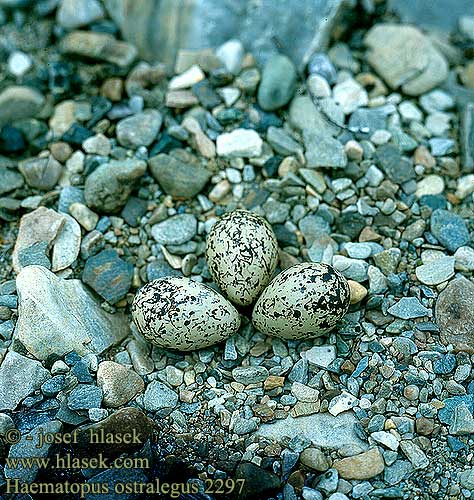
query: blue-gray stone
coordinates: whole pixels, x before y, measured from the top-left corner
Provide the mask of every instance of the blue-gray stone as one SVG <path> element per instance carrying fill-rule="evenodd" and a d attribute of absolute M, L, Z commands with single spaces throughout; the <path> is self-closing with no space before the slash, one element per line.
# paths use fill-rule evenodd
<path fill-rule="evenodd" d="M 133 265 L 121 259 L 115 249 L 108 249 L 102 251 L 96 255 L 89 258 L 86 262 L 82 277 L 82 281 L 90 286 L 93 290 L 110 303 L 114 304 L 124 298 L 131 286 L 133 274 Z"/>
<path fill-rule="evenodd" d="M 0 169 L 0 195 L 7 193 L 23 186 L 24 182 L 24 178 L 18 171 L 2 166 Z"/>
<path fill-rule="evenodd" d="M 85 202 L 83 190 L 77 187 L 71 186 L 66 186 L 62 188 L 59 196 L 58 207 L 58 211 L 60 212 L 69 214 L 69 208 L 71 204 L 76 203 L 80 203 L 84 204 Z"/>
<path fill-rule="evenodd" d="M 445 138 L 433 138 L 429 140 L 429 144 L 431 149 L 431 153 L 434 157 L 446 155 L 454 152 L 455 144 L 454 140 Z"/>
<path fill-rule="evenodd" d="M 445 355 L 440 355 L 437 359 L 433 361 L 433 370 L 435 374 L 447 374 L 452 372 L 456 366 L 456 358 L 454 354 L 449 353 Z"/>
<path fill-rule="evenodd" d="M 103 394 L 102 389 L 94 385 L 80 384 L 71 391 L 68 398 L 67 403 L 70 410 L 87 410 L 91 408 L 100 408 L 102 402 Z"/>
<path fill-rule="evenodd" d="M 10 320 L 8 320 L 1 323 L 0 324 L 0 335 L 3 339 L 7 340 L 11 339 L 15 326 L 13 322 Z"/>
<path fill-rule="evenodd" d="M 153 261 L 148 264 L 146 269 L 148 281 L 152 281 L 157 279 L 170 276 L 177 277 L 182 277 L 182 273 L 179 271 L 172 268 L 165 260 L 158 259 Z"/>
<path fill-rule="evenodd" d="M 423 306 L 420 302 L 416 297 L 403 297 L 402 299 L 388 309 L 389 313 L 394 316 L 403 319 L 411 319 L 426 316 L 430 314 L 430 310 Z"/>
<path fill-rule="evenodd" d="M 440 209 L 445 209 L 447 205 L 447 200 L 443 195 L 439 194 L 437 195 L 423 195 L 419 201 L 420 205 L 429 207 L 433 210 Z"/>
<path fill-rule="evenodd" d="M 366 139 L 377 130 L 382 130 L 386 129 L 387 113 L 385 109 L 381 107 L 377 108 L 359 108 L 353 112 L 349 120 L 349 129 L 354 132 L 359 139 Z"/>
<path fill-rule="evenodd" d="M 93 379 L 86 364 L 81 360 L 76 363 L 73 366 L 71 370 L 71 374 L 75 376 L 78 380 L 79 383 L 90 383 L 94 380 Z"/>
<path fill-rule="evenodd" d="M 465 221 L 459 216 L 453 213 L 443 209 L 437 209 L 432 213 L 430 223 L 431 232 L 439 242 L 442 245 L 450 251 L 455 252 L 460 247 L 468 244 L 470 239 L 468 230 Z"/>
<path fill-rule="evenodd" d="M 299 220 L 298 226 L 302 233 L 305 239 L 307 247 L 310 247 L 317 238 L 324 234 L 331 234 L 331 228 L 328 222 L 323 218 L 319 216 L 315 215 L 308 215 Z"/>
<path fill-rule="evenodd" d="M 441 422 L 451 426 L 454 421 L 455 412 L 454 411 L 456 407 L 465 403 L 471 413 L 474 413 L 474 395 L 468 394 L 470 395 L 456 396 L 445 399 L 443 402 L 445 406 L 438 411 L 438 417 Z"/>
<path fill-rule="evenodd" d="M 43 394 L 47 397 L 54 397 L 60 392 L 64 385 L 65 381 L 65 375 L 56 375 L 41 385 L 41 390 Z"/>
<path fill-rule="evenodd" d="M 131 196 L 128 200 L 126 204 L 121 213 L 122 218 L 132 227 L 137 227 L 139 224 L 141 219 L 146 212 L 148 203 L 146 201 L 136 197 Z"/>
<path fill-rule="evenodd" d="M 390 485 L 395 485 L 399 483 L 409 474 L 413 471 L 413 467 L 411 463 L 407 460 L 397 460 L 390 466 L 385 468 L 384 473 L 384 481 Z"/>
<path fill-rule="evenodd" d="M 190 214 L 180 214 L 172 217 L 152 226 L 151 230 L 153 238 L 161 245 L 179 245 L 185 243 L 190 240 L 196 235 L 197 229 L 197 220 L 195 216 Z"/>
<path fill-rule="evenodd" d="M 398 148 L 390 143 L 377 147 L 376 155 L 382 169 L 391 180 L 396 183 L 403 183 L 415 178 L 415 172 L 412 163 L 406 158 L 402 157 Z"/>
<path fill-rule="evenodd" d="M 281 55 L 275 55 L 268 60 L 263 69 L 261 82 L 258 91 L 258 103 L 261 108 L 266 111 L 273 111 L 286 105 L 293 96 L 295 89 L 297 75 L 295 66 L 287 56 Z"/>
<path fill-rule="evenodd" d="M 20 250 L 18 253 L 18 258 L 19 264 L 22 268 L 31 265 L 39 265 L 44 267 L 49 270 L 51 269 L 51 264 L 50 260 L 48 256 L 48 244 L 44 241 L 40 241 Z"/>
<path fill-rule="evenodd" d="M 18 297 L 15 295 L 0 295 L 0 307 L 7 307 L 11 309 L 16 309 L 18 304 Z"/>
<path fill-rule="evenodd" d="M 325 53 L 318 52 L 312 55 L 309 61 L 308 66 L 308 72 L 311 74 L 317 74 L 325 78 L 330 85 L 336 84 L 337 78 L 337 72 L 332 62 L 329 58 Z"/>

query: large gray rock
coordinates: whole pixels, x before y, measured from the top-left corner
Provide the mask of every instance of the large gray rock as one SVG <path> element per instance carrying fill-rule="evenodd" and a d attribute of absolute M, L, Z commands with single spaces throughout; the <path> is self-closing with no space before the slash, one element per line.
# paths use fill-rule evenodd
<path fill-rule="evenodd" d="M 36 390 L 50 377 L 49 372 L 37 361 L 21 355 L 13 351 L 9 351 L 6 355 L 0 367 L 0 410 L 14 410 L 23 399 Z"/>
<path fill-rule="evenodd" d="M 470 0 L 388 0 L 388 10 L 395 13 L 400 17 L 402 22 L 417 25 L 425 29 L 429 29 L 449 33 L 455 30 L 458 25 L 458 21 L 461 16 L 469 15 L 474 16 L 474 2 Z"/>
<path fill-rule="evenodd" d="M 42 266 L 27 266 L 21 271 L 16 280 L 17 289 L 19 297 L 19 316 L 14 335 L 36 358 L 43 360 L 53 353 L 61 356 L 74 350 L 81 355 L 92 353 L 100 354 L 126 337 L 129 332 L 129 323 L 122 314 L 110 314 L 100 307 L 99 303 L 78 279 L 66 280 L 59 278 Z"/>
<path fill-rule="evenodd" d="M 135 181 L 141 177 L 146 172 L 146 164 L 144 161 L 135 159 L 128 159 L 124 160 L 113 160 L 105 164 L 101 165 L 86 178 L 84 194 L 87 206 L 92 209 L 100 212 L 111 213 L 119 211 L 125 204 L 135 185 Z"/>
<path fill-rule="evenodd" d="M 269 438 L 279 440 L 284 436 L 293 437 L 297 435 L 302 435 L 306 438 L 311 440 L 314 446 L 327 448 L 338 449 L 347 445 L 355 445 L 363 449 L 367 449 L 367 444 L 358 437 L 353 426 L 358 422 L 354 414 L 350 412 L 346 412 L 335 417 L 328 413 L 317 413 L 312 415 L 295 418 L 290 416 L 285 419 L 279 420 L 273 423 L 263 424 L 255 434 Z"/>
<path fill-rule="evenodd" d="M 8 87 L 0 93 L 0 127 L 17 120 L 33 117 L 38 113 L 43 106 L 45 101 L 44 96 L 39 92 L 32 88 L 24 86 L 12 86 Z"/>
<path fill-rule="evenodd" d="M 199 49 L 219 46 L 231 38 L 240 39 L 246 48 L 253 52 L 261 64 L 278 51 L 287 55 L 298 65 L 304 64 L 315 51 L 326 49 L 331 32 L 345 4 L 344 0 L 281 0 L 276 2 L 272 0 L 229 0 L 224 2 L 220 0 L 105 0 L 105 5 L 109 13 L 120 28 L 125 39 L 137 46 L 142 57 L 154 61 L 162 61 L 171 67 L 179 49 Z"/>
<path fill-rule="evenodd" d="M 400 87 L 407 95 L 420 95 L 430 90 L 443 82 L 448 77 L 448 65 L 443 55 L 435 48 L 430 39 L 415 27 L 386 23 L 380 23 L 370 29 L 365 38 L 365 42 L 369 49 L 368 54 L 368 61 L 391 88 L 396 89 Z"/>

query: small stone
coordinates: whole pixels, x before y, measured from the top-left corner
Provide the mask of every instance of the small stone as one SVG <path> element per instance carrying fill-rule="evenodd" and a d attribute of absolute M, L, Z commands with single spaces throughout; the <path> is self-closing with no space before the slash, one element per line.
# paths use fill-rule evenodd
<path fill-rule="evenodd" d="M 62 173 L 63 169 L 62 165 L 51 156 L 47 157 L 33 158 L 20 162 L 19 169 L 29 186 L 45 191 L 52 189 L 57 183 Z"/>
<path fill-rule="evenodd" d="M 431 232 L 440 243 L 451 252 L 455 252 L 458 248 L 467 244 L 470 239 L 468 230 L 465 222 L 461 217 L 446 210 L 440 209 L 436 209 L 432 214 L 430 222 L 431 226 Z"/>
<path fill-rule="evenodd" d="M 455 257 L 442 257 L 426 264 L 416 267 L 416 275 L 419 281 L 427 285 L 437 285 L 446 281 L 454 275 L 454 271 Z"/>
<path fill-rule="evenodd" d="M 45 102 L 44 96 L 38 91 L 32 88 L 24 86 L 9 86 L 0 93 L 0 127 L 22 119 L 31 118 L 36 116 L 42 108 Z"/>
<path fill-rule="evenodd" d="M 466 246 L 462 246 L 457 249 L 454 255 L 455 261 L 455 268 L 460 271 L 469 272 L 474 271 L 474 249 L 470 247 Z"/>
<path fill-rule="evenodd" d="M 175 91 L 170 91 L 166 93 L 165 103 L 167 107 L 180 109 L 184 109 L 199 104 L 199 100 L 194 94 L 193 92 L 186 90 L 179 90 Z"/>
<path fill-rule="evenodd" d="M 320 368 L 328 368 L 331 363 L 336 359 L 336 350 L 335 346 L 331 345 L 324 345 L 320 346 L 315 346 L 308 350 L 303 352 L 301 356 L 307 360 L 310 364 Z"/>
<path fill-rule="evenodd" d="M 258 93 L 258 103 L 261 108 L 266 111 L 272 111 L 280 108 L 286 105 L 294 95 L 297 74 L 296 69 L 293 63 L 287 56 L 281 55 L 274 55 L 265 65 L 262 74 L 262 79 L 259 86 Z"/>
<path fill-rule="evenodd" d="M 99 220 L 99 216 L 82 203 L 74 202 L 69 207 L 69 212 L 80 225 L 87 231 L 92 231 L 96 227 Z"/>
<path fill-rule="evenodd" d="M 183 73 L 179 75 L 174 76 L 170 81 L 168 87 L 171 90 L 177 90 L 188 89 L 205 78 L 205 75 L 201 69 L 198 65 L 193 65 Z"/>
<path fill-rule="evenodd" d="M 369 264 L 363 260 L 357 259 L 351 259 L 341 255 L 334 255 L 332 262 L 333 267 L 339 271 L 348 279 L 350 279 L 359 283 L 368 280 L 368 272 Z"/>
<path fill-rule="evenodd" d="M 131 286 L 133 274 L 133 265 L 121 259 L 115 249 L 106 249 L 86 260 L 82 277 L 83 282 L 90 286 L 93 290 L 110 303 L 114 304 L 124 298 Z"/>
<path fill-rule="evenodd" d="M 117 408 L 127 403 L 144 390 L 144 383 L 141 377 L 135 372 L 117 363 L 110 361 L 104 361 L 99 364 L 97 375 L 97 382 L 103 391 L 103 402 L 105 406 Z"/>
<path fill-rule="evenodd" d="M 318 402 L 320 398 L 319 397 L 319 390 L 313 388 L 303 384 L 299 382 L 294 382 L 291 387 L 291 391 L 292 395 L 296 397 L 298 401 L 306 402 L 311 403 Z"/>
<path fill-rule="evenodd" d="M 70 410 L 86 410 L 92 408 L 100 408 L 102 401 L 103 394 L 102 389 L 93 385 L 85 384 L 80 384 L 71 391 L 66 402 Z"/>
<path fill-rule="evenodd" d="M 347 411 L 353 408 L 356 404 L 358 400 L 351 394 L 345 391 L 344 390 L 341 394 L 335 397 L 330 401 L 329 405 L 328 410 L 332 415 L 336 416 L 343 412 Z"/>
<path fill-rule="evenodd" d="M 15 170 L 7 168 L 0 168 L 0 195 L 2 195 L 23 186 L 24 182 L 24 178 L 20 173 Z"/>
<path fill-rule="evenodd" d="M 236 75 L 240 72 L 242 60 L 244 55 L 244 48 L 242 44 L 239 40 L 232 39 L 226 42 L 216 49 L 216 55 L 219 60 L 225 65 L 226 70 L 235 75 Z"/>
<path fill-rule="evenodd" d="M 134 187 L 136 181 L 145 173 L 147 165 L 145 161 L 134 159 L 127 159 L 125 160 L 113 160 L 107 163 L 101 165 L 88 176 L 85 183 L 84 195 L 88 207 L 99 212 L 112 213 L 116 212 L 122 208 L 125 204 Z"/>
<path fill-rule="evenodd" d="M 368 105 L 368 95 L 364 88 L 357 82 L 351 78 L 349 78 L 344 81 L 336 85 L 333 90 L 334 99 L 341 107 L 345 114 L 352 114 L 357 108 Z"/>
<path fill-rule="evenodd" d="M 47 269 L 51 269 L 51 263 L 48 256 L 48 244 L 43 241 L 35 243 L 34 244 L 19 251 L 18 256 L 18 261 L 21 268 L 31 265 L 39 265 L 44 267 Z"/>
<path fill-rule="evenodd" d="M 151 230 L 153 238 L 161 245 L 180 245 L 189 241 L 196 235 L 197 227 L 197 221 L 194 215 L 188 214 L 180 214 L 152 226 Z"/>
<path fill-rule="evenodd" d="M 88 31 L 73 31 L 62 38 L 60 45 L 61 51 L 66 54 L 86 57 L 115 64 L 120 67 L 127 67 L 135 60 L 137 53 L 136 48 L 132 45 L 116 39 L 111 34 Z"/>
<path fill-rule="evenodd" d="M 16 50 L 9 55 L 7 63 L 9 72 L 16 77 L 21 77 L 27 73 L 31 69 L 32 65 L 32 61 L 29 55 L 21 51 Z"/>
<path fill-rule="evenodd" d="M 344 168 L 347 164 L 347 158 L 342 144 L 337 140 L 329 136 L 320 135 L 304 130 L 303 134 L 306 152 L 305 155 L 308 168 L 317 168 L 321 167 L 330 168 Z"/>
<path fill-rule="evenodd" d="M 253 130 L 241 129 L 235 129 L 233 132 L 221 134 L 217 138 L 217 155 L 230 158 L 247 157 L 248 158 L 260 156 L 262 150 L 263 142 L 258 133 Z"/>
<path fill-rule="evenodd" d="M 67 29 L 73 29 L 90 24 L 103 18 L 105 13 L 100 3 L 96 0 L 62 0 L 59 9 L 58 8 L 56 19 L 59 25 Z"/>
<path fill-rule="evenodd" d="M 381 444 L 385 447 L 391 450 L 396 451 L 399 446 L 399 440 L 392 434 L 388 432 L 382 431 L 372 432 L 370 436 L 376 442 Z"/>
<path fill-rule="evenodd" d="M 162 116 L 158 111 L 150 109 L 121 120 L 117 125 L 116 129 L 117 139 L 122 146 L 130 148 L 137 148 L 141 146 L 149 146 L 156 138 L 162 123 Z"/>
<path fill-rule="evenodd" d="M 435 175 L 429 175 L 419 182 L 417 184 L 416 197 L 420 198 L 425 195 L 434 195 L 442 193 L 445 189 L 445 185 L 444 181 L 441 176 Z"/>
<path fill-rule="evenodd" d="M 431 311 L 423 306 L 416 297 L 403 297 L 395 304 L 388 309 L 388 312 L 394 316 L 403 319 L 411 319 L 425 316 L 429 316 Z"/>
<path fill-rule="evenodd" d="M 178 403 L 178 395 L 171 389 L 161 382 L 153 381 L 147 387 L 144 396 L 144 406 L 147 411 L 154 412 L 166 408 L 175 408 Z"/>
<path fill-rule="evenodd" d="M 400 447 L 403 452 L 412 464 L 415 469 L 424 469 L 430 465 L 430 461 L 429 460 L 419 446 L 412 441 L 402 440 L 400 443 Z"/>
<path fill-rule="evenodd" d="M 366 288 L 362 285 L 352 280 L 348 280 L 348 282 L 350 290 L 350 303 L 352 304 L 356 304 L 360 302 L 366 297 L 368 292 Z"/>
<path fill-rule="evenodd" d="M 328 470 L 330 466 L 330 461 L 321 450 L 317 448 L 309 447 L 304 450 L 300 455 L 300 460 L 303 465 L 319 472 L 324 472 Z"/>
<path fill-rule="evenodd" d="M 242 384 L 246 385 L 263 382 L 267 378 L 268 374 L 268 370 L 266 368 L 258 366 L 252 367 L 238 367 L 232 370 L 232 376 L 235 381 Z"/>
<path fill-rule="evenodd" d="M 5 356 L 0 367 L 0 410 L 14 410 L 23 399 L 39 388 L 46 380 L 50 378 L 49 372 L 37 361 L 21 355 L 13 351 L 9 351 Z"/>
<path fill-rule="evenodd" d="M 271 145 L 275 152 L 281 155 L 289 156 L 294 154 L 301 158 L 303 155 L 303 148 L 288 134 L 281 128 L 270 126 L 267 130 L 267 142 Z"/>
<path fill-rule="evenodd" d="M 379 253 L 372 255 L 375 263 L 385 275 L 396 273 L 401 256 L 401 251 L 397 248 L 390 248 L 392 249 L 385 250 Z"/>
<path fill-rule="evenodd" d="M 398 148 L 390 143 L 377 147 L 377 158 L 382 169 L 392 181 L 400 184 L 409 181 L 415 177 L 415 172 L 411 162 L 407 159 L 402 157 Z"/>
<path fill-rule="evenodd" d="M 382 455 L 377 447 L 375 447 L 363 453 L 335 461 L 333 465 L 339 473 L 342 478 L 349 480 L 354 479 L 359 480 L 363 480 L 372 478 L 383 472 L 385 467 Z"/>
<path fill-rule="evenodd" d="M 82 146 L 85 152 L 90 154 L 94 154 L 102 156 L 109 156 L 111 149 L 111 145 L 109 139 L 104 135 L 99 133 L 85 140 Z"/>

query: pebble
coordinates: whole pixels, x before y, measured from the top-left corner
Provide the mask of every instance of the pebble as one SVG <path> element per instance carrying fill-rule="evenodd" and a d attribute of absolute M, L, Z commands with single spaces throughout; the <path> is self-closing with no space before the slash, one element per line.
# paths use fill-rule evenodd
<path fill-rule="evenodd" d="M 62 165 L 51 156 L 47 157 L 39 157 L 21 161 L 18 168 L 24 177 L 27 184 L 32 187 L 45 191 L 52 189 L 57 183 L 63 171 Z"/>
<path fill-rule="evenodd" d="M 140 376 L 135 372 L 117 363 L 110 361 L 104 361 L 99 364 L 97 375 L 97 382 L 103 393 L 103 404 L 108 407 L 117 408 L 127 403 L 131 400 L 138 394 L 144 391 L 145 384 Z"/>
<path fill-rule="evenodd" d="M 189 241 L 196 235 L 197 229 L 197 221 L 194 215 L 188 214 L 183 214 L 179 215 L 176 215 L 160 223 L 153 225 L 151 230 L 153 238 L 161 245 L 180 245 Z"/>
<path fill-rule="evenodd" d="M 205 75 L 201 69 L 198 65 L 193 65 L 183 73 L 179 75 L 174 76 L 169 82 L 168 87 L 171 90 L 177 90 L 188 89 L 205 78 Z"/>
<path fill-rule="evenodd" d="M 123 208 L 134 187 L 134 182 L 141 177 L 145 173 L 147 165 L 144 161 L 135 159 L 127 159 L 125 160 L 113 160 L 98 167 L 88 176 L 85 183 L 84 194 L 85 200 L 88 207 L 93 210 L 102 213 L 113 213 Z"/>
<path fill-rule="evenodd" d="M 455 257 L 442 257 L 426 264 L 416 267 L 416 275 L 419 281 L 427 285 L 437 285 L 446 281 L 454 276 Z"/>
<path fill-rule="evenodd" d="M 94 385 L 80 384 L 71 391 L 66 402 L 70 410 L 87 410 L 93 408 L 100 408 L 103 397 L 102 389 Z"/>
<path fill-rule="evenodd" d="M 350 290 L 350 303 L 352 304 L 356 304 L 360 302 L 366 297 L 368 292 L 366 288 L 362 285 L 352 280 L 348 280 L 348 282 Z"/>
<path fill-rule="evenodd" d="M 357 108 L 365 106 L 368 104 L 368 95 L 364 88 L 357 82 L 351 78 L 349 78 L 334 86 L 333 91 L 334 99 L 341 107 L 345 114 L 352 114 Z"/>
<path fill-rule="evenodd" d="M 231 39 L 226 42 L 216 49 L 216 56 L 224 65 L 227 71 L 235 75 L 236 75 L 240 72 L 243 58 L 244 56 L 244 49 L 243 45 L 241 41 L 236 39 Z"/>
<path fill-rule="evenodd" d="M 7 63 L 9 72 L 16 77 L 21 77 L 27 73 L 32 67 L 33 63 L 29 55 L 21 51 L 16 50 L 9 55 Z"/>
<path fill-rule="evenodd" d="M 164 408 L 175 408 L 178 403 L 178 395 L 163 383 L 156 381 L 152 381 L 147 387 L 144 396 L 144 406 L 147 411 L 155 412 Z"/>
<path fill-rule="evenodd" d="M 93 256 L 88 258 L 85 264 L 82 277 L 82 281 L 91 287 L 97 293 L 111 304 L 114 304 L 124 298 L 131 286 L 133 275 L 133 265 L 121 259 L 115 249 L 106 249 Z"/>
<path fill-rule="evenodd" d="M 328 459 L 325 455 L 319 448 L 309 447 L 302 451 L 299 458 L 302 464 L 310 468 L 319 472 L 323 472 L 327 471 L 330 467 L 330 463 Z"/>
<path fill-rule="evenodd" d="M 428 175 L 422 180 L 417 183 L 416 197 L 420 198 L 425 195 L 434 195 L 442 193 L 445 189 L 445 185 L 444 181 L 441 176 L 435 175 Z"/>
<path fill-rule="evenodd" d="M 157 110 L 150 109 L 119 121 L 116 128 L 117 140 L 122 146 L 135 149 L 141 146 L 149 146 L 156 138 L 162 123 L 162 116 Z"/>
<path fill-rule="evenodd" d="M 260 107 L 266 111 L 272 111 L 280 108 L 286 105 L 294 95 L 297 75 L 295 66 L 291 60 L 286 55 L 275 55 L 268 60 L 263 69 L 261 81 L 258 90 L 257 100 Z"/>
<path fill-rule="evenodd" d="M 0 367 L 0 409 L 5 410 L 14 410 L 23 399 L 38 389 L 46 380 L 50 378 L 49 372 L 37 361 L 10 350 L 5 356 Z"/>
<path fill-rule="evenodd" d="M 458 248 L 454 254 L 455 262 L 455 268 L 460 271 L 469 272 L 474 271 L 474 249 L 467 246 L 463 246 Z"/>
<path fill-rule="evenodd" d="M 74 202 L 69 207 L 69 212 L 80 225 L 87 231 L 92 231 L 96 227 L 99 220 L 99 216 L 82 203 Z"/>
<path fill-rule="evenodd" d="M 96 0 L 61 0 L 59 9 L 57 11 L 56 20 L 59 25 L 69 30 L 88 25 L 103 18 L 105 14 L 102 5 Z"/>
<path fill-rule="evenodd" d="M 45 102 L 45 98 L 38 90 L 25 86 L 7 86 L 0 94 L 0 127 L 18 120 L 34 117 L 39 113 Z"/>
<path fill-rule="evenodd" d="M 104 311 L 80 281 L 75 279 L 63 280 L 41 266 L 27 266 L 19 274 L 16 281 L 19 303 L 19 316 L 14 336 L 38 359 L 43 360 L 52 354 L 61 356 L 73 350 L 82 355 L 91 352 L 99 354 L 122 340 L 129 332 L 129 327 L 122 314 L 111 315 Z"/>
<path fill-rule="evenodd" d="M 344 168 L 347 164 L 347 157 L 343 145 L 337 140 L 329 136 L 325 136 L 305 130 L 303 134 L 306 152 L 305 156 L 308 168 L 318 168 L 322 167 L 327 168 Z"/>
<path fill-rule="evenodd" d="M 263 142 L 257 132 L 240 128 L 228 133 L 221 134 L 217 138 L 217 155 L 228 158 L 248 157 L 249 158 L 261 156 L 262 150 Z"/>
<path fill-rule="evenodd" d="M 301 354 L 303 358 L 307 360 L 309 364 L 321 368 L 328 368 L 331 364 L 336 358 L 336 350 L 335 346 L 331 345 L 323 345 L 321 346 L 315 346 Z"/>
<path fill-rule="evenodd" d="M 232 376 L 235 381 L 242 384 L 246 385 L 264 382 L 268 375 L 268 371 L 266 368 L 259 366 L 253 366 L 251 367 L 239 367 L 235 368 L 232 372 Z"/>
<path fill-rule="evenodd" d="M 455 252 L 459 248 L 467 244 L 470 239 L 468 231 L 464 220 L 459 216 L 446 210 L 438 209 L 431 214 L 430 224 L 431 232 L 440 243 L 442 245 L 451 252 Z"/>
<path fill-rule="evenodd" d="M 334 467 L 342 478 L 350 480 L 352 479 L 363 480 L 372 478 L 383 472 L 385 467 L 382 455 L 377 447 L 374 447 L 367 451 L 360 454 L 334 461 Z"/>
<path fill-rule="evenodd" d="M 388 309 L 388 312 L 394 316 L 403 319 L 411 319 L 425 316 L 429 315 L 431 311 L 422 305 L 419 300 L 415 297 L 403 297 L 395 304 Z"/>

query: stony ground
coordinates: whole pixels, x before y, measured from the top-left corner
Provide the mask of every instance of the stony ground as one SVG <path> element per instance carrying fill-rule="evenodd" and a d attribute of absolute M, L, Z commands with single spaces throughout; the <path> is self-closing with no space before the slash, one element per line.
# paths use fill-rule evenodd
<path fill-rule="evenodd" d="M 437 37 L 385 14 L 381 2 L 366 2 L 362 30 L 336 33 L 328 52 L 316 52 L 302 70 L 282 53 L 262 64 L 235 39 L 213 50 L 179 51 L 175 67 L 142 61 L 134 45 L 124 40 L 97 0 L 40 1 L 34 8 L 24 8 L 24 2 L 0 1 L 1 83 L 0 94 L 0 330 L 1 346 L 0 385 L 1 485 L 15 477 L 25 482 L 42 481 L 110 482 L 118 478 L 144 483 L 156 477 L 204 486 L 206 479 L 242 478 L 247 481 L 240 498 L 299 500 L 400 498 L 447 499 L 471 498 L 474 488 L 473 447 L 474 423 L 474 279 L 474 17 L 462 16 L 451 38 Z M 146 344 L 131 322 L 130 305 L 137 290 L 148 281 L 165 276 L 185 276 L 214 286 L 204 256 L 206 236 L 220 215 L 240 207 L 264 216 L 274 229 L 281 250 L 277 272 L 304 261 L 329 263 L 351 281 L 352 307 L 330 336 L 289 342 L 259 334 L 249 320 L 251 308 L 240 308 L 243 323 L 238 333 L 222 344 L 186 354 Z M 35 456 L 39 429 L 66 433 L 80 426 L 81 437 L 91 428 L 115 432 L 135 426 L 148 440 L 145 446 L 106 446 L 103 453 L 149 457 L 153 470 L 60 470 L 15 469 L 5 463 L 5 457 Z M 44 446 L 41 454 L 92 453 L 84 440 L 74 446 Z M 182 499 L 231 498 L 231 494 L 182 495 Z M 21 431 L 21 441 L 10 445 L 5 437 L 12 428 Z"/>

